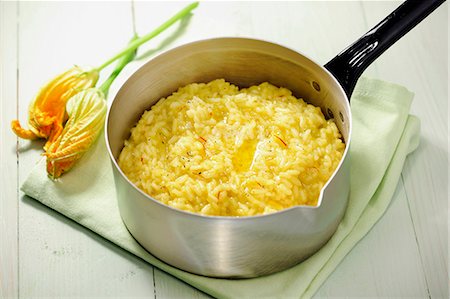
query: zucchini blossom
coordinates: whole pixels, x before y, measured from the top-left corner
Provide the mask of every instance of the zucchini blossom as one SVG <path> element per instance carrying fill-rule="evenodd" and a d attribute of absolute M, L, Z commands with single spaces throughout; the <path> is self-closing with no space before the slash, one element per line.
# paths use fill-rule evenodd
<path fill-rule="evenodd" d="M 74 165 L 93 144 L 100 134 L 104 123 L 107 108 L 106 99 L 111 84 L 125 66 L 135 58 L 138 47 L 161 33 L 188 14 L 199 5 L 197 1 L 188 5 L 154 30 L 141 37 L 136 34 L 125 48 L 95 69 L 85 70 L 76 66 L 55 78 L 43 87 L 29 107 L 29 117 L 28 121 L 29 129 L 22 128 L 18 120 L 12 121 L 11 126 L 14 133 L 19 137 L 26 139 L 32 139 L 43 138 L 47 139 L 44 149 L 45 153 L 43 155 L 47 157 L 47 171 L 50 177 L 54 179 L 71 169 Z M 99 72 L 115 61 L 119 61 L 117 66 L 103 84 L 99 88 L 95 88 L 99 77 Z"/>
<path fill-rule="evenodd" d="M 117 65 L 110 75 L 99 88 L 89 88 L 78 93 L 67 101 L 66 111 L 68 115 L 68 119 L 60 136 L 53 142 L 50 145 L 44 154 L 47 158 L 47 172 L 51 179 L 55 179 L 71 169 L 75 164 L 94 143 L 100 134 L 103 127 L 107 109 L 106 99 L 111 85 L 115 79 L 129 62 L 133 61 L 136 55 L 137 50 L 132 50 L 119 59 Z M 130 42 L 130 44 L 139 37 L 135 35 Z"/>
<path fill-rule="evenodd" d="M 51 178 L 57 178 L 70 169 L 92 145 L 100 134 L 104 123 L 107 109 L 105 95 L 101 90 L 94 88 L 89 88 L 78 93 L 69 100 L 66 107 L 69 118 L 58 138 L 52 142 L 44 154 L 47 158 L 47 172 Z"/>
<path fill-rule="evenodd" d="M 29 130 L 22 128 L 18 120 L 13 120 L 11 124 L 12 129 L 17 136 L 26 139 L 31 139 L 44 138 L 48 140 L 44 147 L 44 150 L 48 148 L 49 144 L 58 138 L 63 129 L 63 124 L 66 119 L 65 107 L 67 102 L 70 98 L 81 90 L 95 86 L 98 79 L 99 75 L 97 70 L 84 70 L 77 65 L 52 80 L 42 88 L 29 106 L 29 116 L 28 120 Z"/>

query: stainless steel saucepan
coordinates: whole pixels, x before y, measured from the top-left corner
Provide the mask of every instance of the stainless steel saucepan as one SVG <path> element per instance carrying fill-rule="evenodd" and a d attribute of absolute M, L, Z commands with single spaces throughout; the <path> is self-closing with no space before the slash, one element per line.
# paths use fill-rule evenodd
<path fill-rule="evenodd" d="M 112 162 L 120 212 L 125 225 L 136 240 L 152 254 L 170 265 L 197 274 L 216 277 L 254 277 L 279 271 L 297 264 L 317 251 L 330 239 L 345 213 L 350 185 L 348 148 L 351 142 L 352 122 L 349 99 L 358 78 L 367 66 L 396 41 L 445 1 L 439 0 L 413 1 L 408 0 L 380 23 L 323 67 L 302 54 L 279 45 L 259 40 L 239 38 L 221 38 L 198 41 L 174 49 L 160 55 L 147 63 L 131 76 L 118 92 L 108 112 L 106 127 L 107 145 Z M 210 217 L 178 210 L 165 205 L 140 190 L 129 181 L 117 165 L 117 159 L 132 128 L 145 110 L 149 109 L 157 100 L 170 94 L 182 86 L 195 82 L 207 82 L 221 77 L 241 87 L 267 82 L 290 89 L 297 96 L 322 109 L 326 117 L 334 118 L 346 144 L 346 150 L 338 167 L 321 192 L 318 207 L 296 206 L 272 214 L 248 217 Z"/>

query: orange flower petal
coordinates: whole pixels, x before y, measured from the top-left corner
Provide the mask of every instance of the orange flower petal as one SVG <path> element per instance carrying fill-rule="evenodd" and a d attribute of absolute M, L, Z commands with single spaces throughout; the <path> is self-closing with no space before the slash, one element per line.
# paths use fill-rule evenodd
<path fill-rule="evenodd" d="M 14 133 L 19 137 L 24 139 L 28 139 L 32 140 L 37 138 L 40 136 L 38 136 L 33 132 L 30 130 L 23 129 L 20 124 L 18 120 L 13 120 L 11 123 L 11 127 Z"/>
<path fill-rule="evenodd" d="M 65 107 L 68 100 L 70 98 L 81 90 L 94 86 L 98 79 L 98 72 L 95 70 L 86 71 L 76 66 L 59 75 L 44 86 L 39 92 L 29 107 L 29 118 L 28 120 L 29 130 L 23 129 L 17 120 L 12 122 L 12 128 L 15 134 L 21 138 L 30 139 L 41 138 L 50 139 L 49 142 L 53 142 L 61 134 L 64 121 L 66 117 Z M 43 148 L 47 148 L 49 143 Z"/>
<path fill-rule="evenodd" d="M 62 131 L 53 142 L 48 141 L 48 149 L 44 155 L 47 157 L 47 172 L 51 178 L 58 178 L 64 173 L 70 170 L 83 155 L 92 145 L 100 134 L 103 127 L 104 121 L 106 114 L 106 103 L 104 93 L 94 88 L 89 88 L 78 93 L 69 100 L 67 104 L 67 112 L 69 117 Z"/>

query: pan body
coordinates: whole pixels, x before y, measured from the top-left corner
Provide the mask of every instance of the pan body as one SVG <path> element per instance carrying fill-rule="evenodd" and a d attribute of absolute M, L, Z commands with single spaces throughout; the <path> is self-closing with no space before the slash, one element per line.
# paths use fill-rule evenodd
<path fill-rule="evenodd" d="M 349 161 L 348 152 L 351 136 L 351 114 L 348 100 L 341 86 L 327 70 L 304 55 L 279 45 L 259 40 L 240 38 L 218 38 L 191 43 L 171 50 L 151 60 L 130 77 L 117 94 L 108 112 L 106 127 L 107 146 L 111 157 L 119 207 L 123 221 L 134 238 L 149 252 L 166 263 L 186 271 L 205 276 L 242 278 L 265 275 L 286 269 L 300 262 L 316 252 L 329 240 L 337 228 L 345 212 L 349 190 Z M 178 210 L 165 205 L 145 194 L 131 183 L 122 172 L 116 161 L 131 130 L 142 114 L 161 98 L 169 95 L 182 86 L 196 82 L 207 82 L 221 78 L 241 87 L 246 87 L 266 82 L 290 89 L 295 96 L 321 108 L 325 116 L 334 119 L 346 143 L 346 150 L 338 168 L 323 189 L 317 207 L 297 206 L 272 214 L 248 217 L 209 217 Z"/>

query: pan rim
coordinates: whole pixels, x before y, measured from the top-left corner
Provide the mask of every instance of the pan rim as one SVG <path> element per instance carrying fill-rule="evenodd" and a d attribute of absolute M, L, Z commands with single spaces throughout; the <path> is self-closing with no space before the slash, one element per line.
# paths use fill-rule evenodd
<path fill-rule="evenodd" d="M 273 217 L 296 210 L 312 209 L 313 210 L 320 208 L 323 201 L 325 191 L 341 169 L 347 158 L 351 142 L 352 136 L 353 119 L 349 100 L 343 88 L 334 75 L 323 66 L 304 54 L 279 43 L 274 43 L 267 40 L 243 37 L 216 37 L 193 41 L 176 47 L 166 51 L 154 57 L 144 64 L 131 75 L 120 88 L 109 106 L 107 112 L 104 129 L 105 141 L 109 157 L 113 165 L 115 171 L 119 172 L 121 179 L 123 179 L 133 188 L 150 201 L 170 210 L 175 213 L 187 217 L 191 217 L 208 220 L 219 221 L 247 221 L 257 219 Z M 144 66 L 159 58 L 163 57 L 181 49 L 204 43 L 217 42 L 222 40 L 252 42 L 259 43 L 281 48 L 289 51 L 293 54 L 302 56 L 317 66 L 328 75 L 333 82 L 338 88 L 339 91 L 346 101 L 346 108 L 349 114 L 348 127 L 348 136 L 345 149 L 341 159 L 337 167 L 322 188 L 319 194 L 317 206 L 297 205 L 268 214 L 263 214 L 248 216 L 218 216 L 204 215 L 174 208 L 155 199 L 146 193 L 129 180 L 127 176 L 123 173 L 116 160 L 112 152 L 109 140 L 108 128 L 112 109 L 116 101 L 117 95 L 124 87 L 130 79 L 137 75 Z"/>

